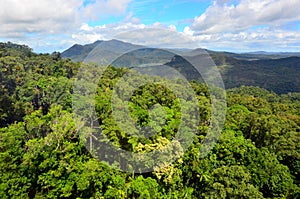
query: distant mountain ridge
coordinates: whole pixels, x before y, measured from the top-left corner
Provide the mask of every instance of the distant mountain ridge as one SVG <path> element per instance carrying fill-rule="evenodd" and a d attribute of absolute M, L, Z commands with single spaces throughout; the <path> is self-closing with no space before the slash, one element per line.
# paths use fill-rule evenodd
<path fill-rule="evenodd" d="M 219 68 L 221 74 L 226 88 L 238 87 L 242 85 L 251 86 L 258 86 L 275 92 L 279 94 L 291 92 L 300 92 L 300 53 L 294 52 L 289 53 L 285 52 L 274 53 L 262 52 L 237 53 L 227 52 L 221 52 L 206 50 L 214 62 Z M 175 54 L 170 54 L 166 51 L 142 46 L 124 42 L 117 40 L 111 40 L 109 41 L 97 41 L 91 44 L 83 45 L 76 44 L 62 53 L 62 58 L 69 58 L 75 61 L 82 61 L 87 60 L 99 63 L 106 63 L 119 57 L 121 52 L 128 52 L 132 51 L 134 53 L 129 53 L 111 64 L 117 67 L 141 67 L 148 66 L 144 59 L 143 54 L 148 56 L 146 62 L 155 62 L 172 67 L 184 75 L 189 80 L 198 80 L 201 78 L 193 66 L 180 57 Z M 204 50 L 200 49 L 189 50 L 185 49 L 184 52 L 191 55 Z M 159 70 L 159 65 L 155 65 L 156 69 Z M 108 60 L 102 60 L 106 57 Z M 166 74 L 166 71 L 161 72 Z"/>
<path fill-rule="evenodd" d="M 98 46 L 98 49 L 100 45 L 104 47 L 105 48 L 100 50 L 107 50 L 112 52 L 117 52 L 121 51 L 121 52 L 135 48 L 140 46 L 116 40 L 111 40 L 107 41 L 99 40 L 95 42 L 90 44 L 82 45 L 76 44 L 71 47 L 63 52 L 62 53 L 62 57 L 65 58 L 69 58 L 73 60 L 74 61 L 84 61 L 87 57 L 91 56 L 91 53 L 97 49 Z"/>
<path fill-rule="evenodd" d="M 62 53 L 62 57 L 67 58 L 69 58 L 73 60 L 74 61 L 80 61 L 84 60 L 87 55 L 98 45 L 104 41 L 97 41 L 91 44 L 83 45 L 76 44 L 71 47 Z"/>

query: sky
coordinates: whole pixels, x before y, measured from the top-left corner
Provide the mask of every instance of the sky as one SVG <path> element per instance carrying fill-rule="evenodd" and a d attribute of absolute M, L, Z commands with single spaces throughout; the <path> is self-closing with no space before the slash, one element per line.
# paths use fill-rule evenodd
<path fill-rule="evenodd" d="M 285 51 L 294 52 L 300 52 L 300 0 L 219 0 L 215 1 L 195 0 L 0 0 L 0 42 L 10 41 L 16 43 L 29 45 L 35 52 L 42 53 L 65 50 L 75 44 L 85 44 L 101 40 L 118 39 L 133 43 L 151 46 L 185 48 L 204 48 L 212 50 L 238 52 L 263 51 L 281 52 Z"/>

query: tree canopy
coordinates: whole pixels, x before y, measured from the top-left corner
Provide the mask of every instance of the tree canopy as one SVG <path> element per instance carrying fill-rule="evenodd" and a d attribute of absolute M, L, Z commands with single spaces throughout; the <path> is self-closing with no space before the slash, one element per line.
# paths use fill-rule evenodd
<path fill-rule="evenodd" d="M 227 90 L 227 114 L 222 133 L 213 149 L 204 158 L 200 156 L 202 145 L 211 123 L 210 116 L 212 108 L 209 90 L 205 84 L 194 81 L 189 83 L 196 95 L 198 103 L 193 105 L 197 107 L 199 122 L 191 144 L 184 153 L 179 143 L 172 148 L 177 158 L 172 162 L 161 161 L 148 173 L 123 172 L 107 165 L 104 161 L 99 161 L 92 152 L 97 146 L 87 142 L 95 133 L 85 128 L 86 136 L 79 133 L 78 124 L 86 121 L 77 120 L 72 110 L 73 85 L 80 67 L 89 67 L 89 65 L 61 58 L 60 53 L 46 54 L 34 54 L 29 47 L 10 43 L 0 43 L 0 198 L 7 198 L 292 198 L 300 198 L 300 93 L 292 93 L 279 95 L 261 88 L 244 86 Z M 161 149 L 175 140 L 182 118 L 189 118 L 183 122 L 192 123 L 193 118 L 182 114 L 182 108 L 187 102 L 178 100 L 176 94 L 171 89 L 154 82 L 140 87 L 132 93 L 128 106 L 129 115 L 139 129 L 150 129 L 154 134 L 142 135 L 125 120 L 121 126 L 115 121 L 118 116 L 112 113 L 119 108 L 112 105 L 111 99 L 115 92 L 123 92 L 115 89 L 118 82 L 131 69 L 111 67 L 107 67 L 97 85 L 95 99 L 83 98 L 78 99 L 84 101 L 91 100 L 95 102 L 96 119 L 102 129 L 107 141 L 124 150 L 141 154 Z M 124 89 L 131 89 L 129 85 L 124 85 Z M 88 109 L 83 114 L 90 114 Z M 184 132 L 191 131 L 185 127 Z"/>

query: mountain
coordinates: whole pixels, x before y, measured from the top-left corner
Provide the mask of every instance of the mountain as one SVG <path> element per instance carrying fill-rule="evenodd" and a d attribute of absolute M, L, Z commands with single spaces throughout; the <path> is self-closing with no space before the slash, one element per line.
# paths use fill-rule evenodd
<path fill-rule="evenodd" d="M 113 58 L 117 56 L 121 53 L 129 51 L 139 47 L 141 46 L 139 46 L 117 40 L 103 41 L 99 40 L 91 44 L 84 45 L 80 45 L 76 44 L 71 47 L 65 51 L 61 54 L 63 58 L 69 58 L 73 61 L 80 61 L 95 62 L 99 62 L 101 58 L 99 58 L 99 54 L 103 55 L 103 57 L 109 58 Z"/>
<path fill-rule="evenodd" d="M 61 54 L 63 58 L 69 58 L 73 60 L 74 61 L 80 61 L 84 60 L 87 55 L 97 46 L 104 41 L 97 41 L 91 44 L 83 45 L 76 44 L 71 47 L 65 51 Z"/>
<path fill-rule="evenodd" d="M 210 54 L 214 54 L 225 55 L 228 57 L 230 57 L 243 60 L 250 60 L 248 61 L 256 60 L 275 59 L 285 58 L 295 56 L 300 57 L 300 52 L 269 52 L 261 51 L 242 53 L 235 53 L 223 51 L 224 52 L 213 51 L 207 50 Z"/>
<path fill-rule="evenodd" d="M 252 61 L 244 60 L 240 60 L 232 58 L 226 58 L 226 65 L 220 68 L 222 77 L 227 88 L 231 88 L 243 85 L 250 86 L 259 86 L 266 89 L 271 90 L 275 92 L 280 94 L 290 92 L 300 92 L 300 57 L 288 57 L 286 58 L 275 59 L 259 60 Z"/>
<path fill-rule="evenodd" d="M 260 51 L 257 51 L 253 52 L 244 53 L 247 54 L 262 55 L 264 54 L 265 55 L 274 55 L 289 56 L 300 56 L 300 53 L 298 52 L 272 52 Z"/>
<path fill-rule="evenodd" d="M 226 88 L 232 88 L 244 85 L 249 86 L 258 86 L 275 92 L 279 94 L 291 92 L 300 92 L 300 53 L 290 53 L 286 52 L 280 53 L 257 52 L 243 53 L 220 52 L 202 49 L 186 50 L 180 52 L 176 50 L 168 50 L 149 48 L 120 41 L 116 40 L 98 41 L 92 44 L 84 45 L 75 45 L 62 53 L 62 57 L 66 58 L 70 58 L 74 61 L 78 61 L 95 62 L 104 65 L 110 64 L 116 67 L 120 67 L 137 68 L 141 71 L 149 73 L 151 67 L 152 73 L 164 76 L 170 75 L 170 68 L 176 70 L 188 80 L 198 80 L 203 81 L 194 66 L 178 54 L 188 57 L 193 57 L 200 60 L 208 63 L 204 51 L 207 52 L 219 69 Z M 202 71 L 206 70 L 204 67 Z"/>

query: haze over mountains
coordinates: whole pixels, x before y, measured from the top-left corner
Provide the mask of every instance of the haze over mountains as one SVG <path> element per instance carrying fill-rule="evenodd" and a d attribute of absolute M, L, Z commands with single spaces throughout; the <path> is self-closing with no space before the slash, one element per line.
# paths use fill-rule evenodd
<path fill-rule="evenodd" d="M 210 56 L 219 69 L 226 88 L 231 88 L 243 85 L 250 86 L 258 86 L 275 92 L 279 94 L 291 92 L 300 92 L 300 53 L 296 52 L 256 52 L 242 53 L 220 52 L 205 50 Z M 74 61 L 80 61 L 95 62 L 103 64 L 110 64 L 116 67 L 128 67 L 132 68 L 145 67 L 156 67 L 156 70 L 162 73 L 168 73 L 163 70 L 162 66 L 168 66 L 178 71 L 189 80 L 201 80 L 201 78 L 193 66 L 175 52 L 189 56 L 199 56 L 199 61 L 203 53 L 204 49 L 188 49 L 174 50 L 170 49 L 166 50 L 154 48 L 149 48 L 124 42 L 117 40 L 111 40 L 109 41 L 97 41 L 91 44 L 83 45 L 76 44 L 71 47 L 62 53 L 62 58 L 69 58 Z M 129 52 L 124 55 L 124 52 Z"/>

